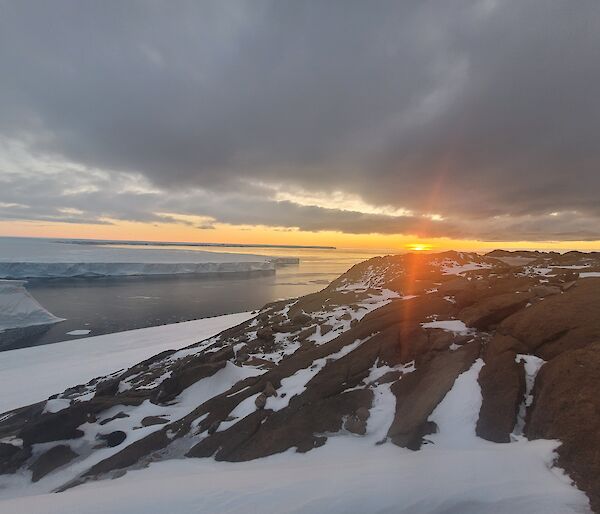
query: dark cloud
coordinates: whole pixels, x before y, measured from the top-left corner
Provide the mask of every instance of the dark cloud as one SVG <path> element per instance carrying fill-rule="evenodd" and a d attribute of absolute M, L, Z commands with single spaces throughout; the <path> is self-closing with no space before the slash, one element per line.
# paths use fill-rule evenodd
<path fill-rule="evenodd" d="M 68 209 L 79 209 L 81 219 L 115 218 L 157 222 L 167 218 L 159 213 L 197 214 L 220 222 L 295 227 L 305 230 L 339 230 L 351 233 L 403 233 L 489 239 L 600 239 L 599 163 L 600 103 L 595 92 L 600 78 L 600 3 L 594 0 L 573 3 L 556 0 L 405 1 L 329 1 L 79 2 L 0 2 L 0 137 L 21 142 L 32 155 L 50 156 L 107 174 L 88 179 L 96 188 L 65 195 L 64 174 L 11 174 L 0 202 L 28 204 L 29 209 L 0 208 L 0 216 L 78 219 Z M 398 217 L 273 200 L 272 186 L 326 193 L 336 191 L 357 195 L 371 205 L 409 209 L 412 213 Z M 143 176 L 151 193 L 122 192 L 113 177 Z M 443 214 L 444 221 L 432 221 L 424 214 Z M 0 166 L 0 180 L 12 170 Z M 73 169 L 68 178 L 86 175 Z"/>

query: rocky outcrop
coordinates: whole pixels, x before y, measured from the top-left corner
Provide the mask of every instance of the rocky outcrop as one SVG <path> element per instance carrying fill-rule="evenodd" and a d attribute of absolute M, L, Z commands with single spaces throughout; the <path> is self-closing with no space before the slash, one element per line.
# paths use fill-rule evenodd
<path fill-rule="evenodd" d="M 600 358 L 600 279 L 578 278 L 571 268 L 560 268 L 562 262 L 591 269 L 600 268 L 600 255 L 511 254 L 499 253 L 489 256 L 457 252 L 379 257 L 360 263 L 319 292 L 298 299 L 279 301 L 265 306 L 253 319 L 181 350 L 163 352 L 128 369 L 75 386 L 53 397 L 54 403 L 41 402 L 0 416 L 0 475 L 30 470 L 40 490 L 57 469 L 65 479 L 58 491 L 74 487 L 86 481 L 114 477 L 158 459 L 211 457 L 220 461 L 247 461 L 287 451 L 306 452 L 327 444 L 331 435 L 361 439 L 369 444 L 394 444 L 417 451 L 439 428 L 430 417 L 464 373 L 483 361 L 476 383 L 472 374 L 466 375 L 481 392 L 481 406 L 472 430 L 479 438 L 508 445 L 521 430 L 526 416 L 525 434 L 531 438 L 560 438 L 559 463 L 589 496 L 598 512 L 600 465 L 592 449 L 600 445 L 597 419 Z M 381 420 L 382 398 L 388 398 L 386 426 L 374 433 L 372 423 Z M 522 361 L 543 363 L 533 355 L 546 360 L 531 391 L 535 372 Z M 67 406 L 56 413 L 50 407 L 56 404 Z"/>
<path fill-rule="evenodd" d="M 515 426 L 520 405 L 524 401 L 525 389 L 525 373 L 523 363 L 516 363 L 516 354 L 510 350 L 498 355 L 493 353 L 487 356 L 485 364 L 479 374 L 478 381 L 481 388 L 482 403 L 476 427 L 476 432 L 478 436 L 488 440 L 500 443 L 506 443 L 510 441 L 510 436 Z"/>
<path fill-rule="evenodd" d="M 420 448 L 423 436 L 430 432 L 431 426 L 427 423 L 429 416 L 451 388 L 458 375 L 470 368 L 480 353 L 480 344 L 474 343 L 453 352 L 440 353 L 397 382 L 392 387 L 392 391 L 396 397 L 396 409 L 394 419 L 388 431 L 388 436 L 394 444 L 416 450 Z"/>
<path fill-rule="evenodd" d="M 528 412 L 525 433 L 529 438 L 559 439 L 562 443 L 558 450 L 558 465 L 564 468 L 581 488 L 588 493 L 594 510 L 600 512 L 600 455 L 598 451 L 600 447 L 600 397 L 597 393 L 600 389 L 600 340 L 581 349 L 566 351 L 543 366 L 538 374 L 534 389 L 534 401 Z"/>

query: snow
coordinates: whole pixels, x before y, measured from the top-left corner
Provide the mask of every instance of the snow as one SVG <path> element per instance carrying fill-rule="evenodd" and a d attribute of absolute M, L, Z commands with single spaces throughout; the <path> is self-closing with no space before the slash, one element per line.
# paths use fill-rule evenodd
<path fill-rule="evenodd" d="M 63 320 L 55 316 L 41 306 L 26 290 L 24 286 L 25 281 L 9 280 L 0 280 L 0 332 L 5 330 L 30 326 L 52 324 Z"/>
<path fill-rule="evenodd" d="M 21 476 L 5 477 L 7 488 L 0 492 L 0 512 L 87 514 L 143 514 L 203 512 L 214 514 L 245 514 L 252 512 L 295 514 L 326 512 L 333 514 L 370 512 L 396 514 L 494 514 L 508 512 L 535 514 L 589 513 L 588 500 L 553 463 L 558 442 L 545 440 L 529 441 L 517 436 L 512 443 L 498 444 L 476 438 L 475 425 L 482 400 L 477 378 L 483 363 L 479 358 L 471 368 L 460 375 L 446 396 L 429 417 L 438 425 L 438 433 L 428 436 L 430 442 L 419 451 L 404 450 L 389 443 L 381 444 L 394 415 L 395 399 L 388 383 L 374 387 L 374 397 L 365 437 L 343 431 L 328 435 L 328 443 L 305 454 L 290 451 L 249 462 L 231 463 L 208 459 L 176 458 L 152 463 L 146 468 L 130 471 L 120 478 L 90 482 L 58 494 L 46 493 L 51 485 L 61 483 L 118 450 L 114 448 L 99 449 L 75 465 L 49 475 L 34 485 Z M 130 431 L 132 421 L 137 425 L 147 415 L 160 415 L 172 420 L 177 419 L 209 397 L 225 391 L 248 373 L 263 372 L 229 364 L 214 375 L 195 384 L 181 394 L 173 405 L 161 406 L 147 402 L 126 411 L 130 418 L 113 420 L 106 425 L 107 430 L 126 429 L 129 443 L 159 428 L 149 426 Z M 225 326 L 250 318 L 250 314 L 239 314 L 237 319 L 226 317 L 97 337 L 53 345 L 88 346 L 81 343 L 120 336 L 122 344 L 148 338 L 157 345 L 149 353 L 176 346 L 172 342 L 180 336 L 188 344 L 218 331 L 214 325 L 219 320 Z M 85 436 L 77 440 L 75 450 L 81 453 L 96 441 L 98 427 L 85 424 Z M 201 335 L 200 324 L 186 336 L 184 328 L 188 323 L 213 322 Z M 48 347 L 4 352 L 8 356 L 28 350 L 43 350 L 46 358 L 53 356 Z M 379 377 L 388 367 L 373 367 L 369 379 Z M 46 388 L 57 391 L 61 373 L 52 372 L 54 383 Z M 113 363 L 108 369 L 121 364 L 114 354 L 118 346 L 107 353 Z M 53 400 L 45 406 L 52 411 L 61 408 L 62 404 Z M 302 378 L 294 387 L 304 386 L 309 375 L 301 372 Z M 78 365 L 84 363 L 90 352 L 81 352 Z M 107 418 L 123 407 L 102 414 Z M 151 333 L 158 329 L 166 330 L 163 334 Z M 254 410 L 253 397 L 247 406 Z M 72 365 L 59 368 L 68 372 Z M 19 387 L 28 385 L 23 378 Z M 8 365 L 0 374 L 3 379 Z"/>
<path fill-rule="evenodd" d="M 457 449 L 463 449 L 468 448 L 478 441 L 475 432 L 475 428 L 482 402 L 482 396 L 477 380 L 480 371 L 483 366 L 483 359 L 477 359 L 470 369 L 460 375 L 456 380 L 451 390 L 439 404 L 429 417 L 429 421 L 436 423 L 438 430 L 436 434 L 428 436 L 429 440 L 439 447 Z"/>
<path fill-rule="evenodd" d="M 317 375 L 325 366 L 330 359 L 337 360 L 353 351 L 365 341 L 358 339 L 352 343 L 343 347 L 340 351 L 323 358 L 315 360 L 308 368 L 301 369 L 292 375 L 281 380 L 281 385 L 277 390 L 278 396 L 269 397 L 266 402 L 265 409 L 270 409 L 274 411 L 278 411 L 288 406 L 290 401 L 293 397 L 301 394 L 304 392 L 309 381 Z"/>
<path fill-rule="evenodd" d="M 249 462 L 235 463 L 219 462 L 209 459 L 170 460 L 151 464 L 148 468 L 129 472 L 122 478 L 85 484 L 59 494 L 43 494 L 0 501 L 0 511 L 7 512 L 78 514 L 84 510 L 87 514 L 139 514 L 178 513 L 245 514 L 253 512 L 290 514 L 327 513 L 434 514 L 496 514 L 510 512 L 526 514 L 560 514 L 589 512 L 587 497 L 568 483 L 562 475 L 550 469 L 556 443 L 552 441 L 518 442 L 507 444 L 486 443 L 469 451 L 427 445 L 423 451 L 414 452 L 387 444 L 375 446 L 374 438 L 343 435 L 330 438 L 327 445 L 300 455 L 293 451 Z"/>
<path fill-rule="evenodd" d="M 120 248 L 105 246 L 74 244 L 45 240 L 10 238 L 0 238 L 0 278 L 33 278 L 97 276 L 116 276 L 213 273 L 264 271 L 273 271 L 282 259 L 249 254 L 173 249 L 155 249 L 140 247 Z"/>
<path fill-rule="evenodd" d="M 488 269 L 492 268 L 492 264 L 482 263 L 478 263 L 474 262 L 461 265 L 455 261 L 444 260 L 441 264 L 441 270 L 444 275 L 461 275 L 466 272 L 484 269 Z"/>
<path fill-rule="evenodd" d="M 421 326 L 426 329 L 440 329 L 463 335 L 469 334 L 472 331 L 460 320 L 445 320 L 441 321 L 436 321 L 421 323 Z"/>
<path fill-rule="evenodd" d="M 78 329 L 80 330 L 75 330 L 68 332 L 67 331 L 67 335 L 77 336 L 88 335 L 91 331 L 92 330 L 82 329 Z"/>
<path fill-rule="evenodd" d="M 216 317 L 85 338 L 46 345 L 2 352 L 0 360 L 0 413 L 46 399 L 50 395 L 61 392 L 68 387 L 87 382 L 93 378 L 129 367 L 162 351 L 170 349 L 179 349 L 215 335 L 252 317 L 252 313 L 240 313 Z"/>
<path fill-rule="evenodd" d="M 581 278 L 596 277 L 600 277 L 600 272 L 581 272 L 583 273 L 579 273 L 579 277 Z"/>

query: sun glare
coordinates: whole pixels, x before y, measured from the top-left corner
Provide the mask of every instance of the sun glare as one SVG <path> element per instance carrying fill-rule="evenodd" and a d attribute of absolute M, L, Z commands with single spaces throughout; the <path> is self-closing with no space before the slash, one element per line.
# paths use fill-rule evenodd
<path fill-rule="evenodd" d="M 406 245 L 406 248 L 413 251 L 419 251 L 417 252 L 423 251 L 427 251 L 432 249 L 432 245 L 431 244 L 421 243 L 412 243 L 414 244 L 410 244 Z"/>

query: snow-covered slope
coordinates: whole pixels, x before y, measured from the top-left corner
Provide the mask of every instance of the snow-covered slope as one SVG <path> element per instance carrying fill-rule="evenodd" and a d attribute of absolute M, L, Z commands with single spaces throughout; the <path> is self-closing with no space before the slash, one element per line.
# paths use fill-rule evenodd
<path fill-rule="evenodd" d="M 16 280 L 0 280 L 0 332 L 9 329 L 40 325 L 52 324 L 63 320 L 55 316 L 41 306 L 26 290 L 24 286 L 25 282 Z"/>
<path fill-rule="evenodd" d="M 0 278 L 27 278 L 101 276 L 160 275 L 171 274 L 201 274 L 212 273 L 251 272 L 255 271 L 274 272 L 276 264 L 281 263 L 281 259 L 249 254 L 214 252 L 195 250 L 132 248 L 118 248 L 103 246 L 72 244 L 44 240 L 9 238 L 0 238 Z"/>
<path fill-rule="evenodd" d="M 104 375 L 133 365 L 165 350 L 173 349 L 177 350 L 200 340 L 211 337 L 219 332 L 243 322 L 251 317 L 251 313 L 240 313 L 116 333 L 3 352 L 0 359 L 0 413 L 43 400 L 53 393 L 62 391 L 67 387 L 87 382 L 95 377 Z"/>
<path fill-rule="evenodd" d="M 600 344 L 600 279 L 557 268 L 544 275 L 475 254 L 448 252 L 435 255 L 409 255 L 374 258 L 357 265 L 320 292 L 296 299 L 273 302 L 242 324 L 181 349 L 162 353 L 130 367 L 67 389 L 45 401 L 4 414 L 0 422 L 0 509 L 33 512 L 166 512 L 411 513 L 587 513 L 590 505 L 600 513 L 600 463 L 591 449 L 600 447 Z M 565 262 L 539 262 L 545 266 L 580 266 L 587 257 L 578 255 Z M 595 256 L 586 269 L 598 272 L 600 256 Z"/>

